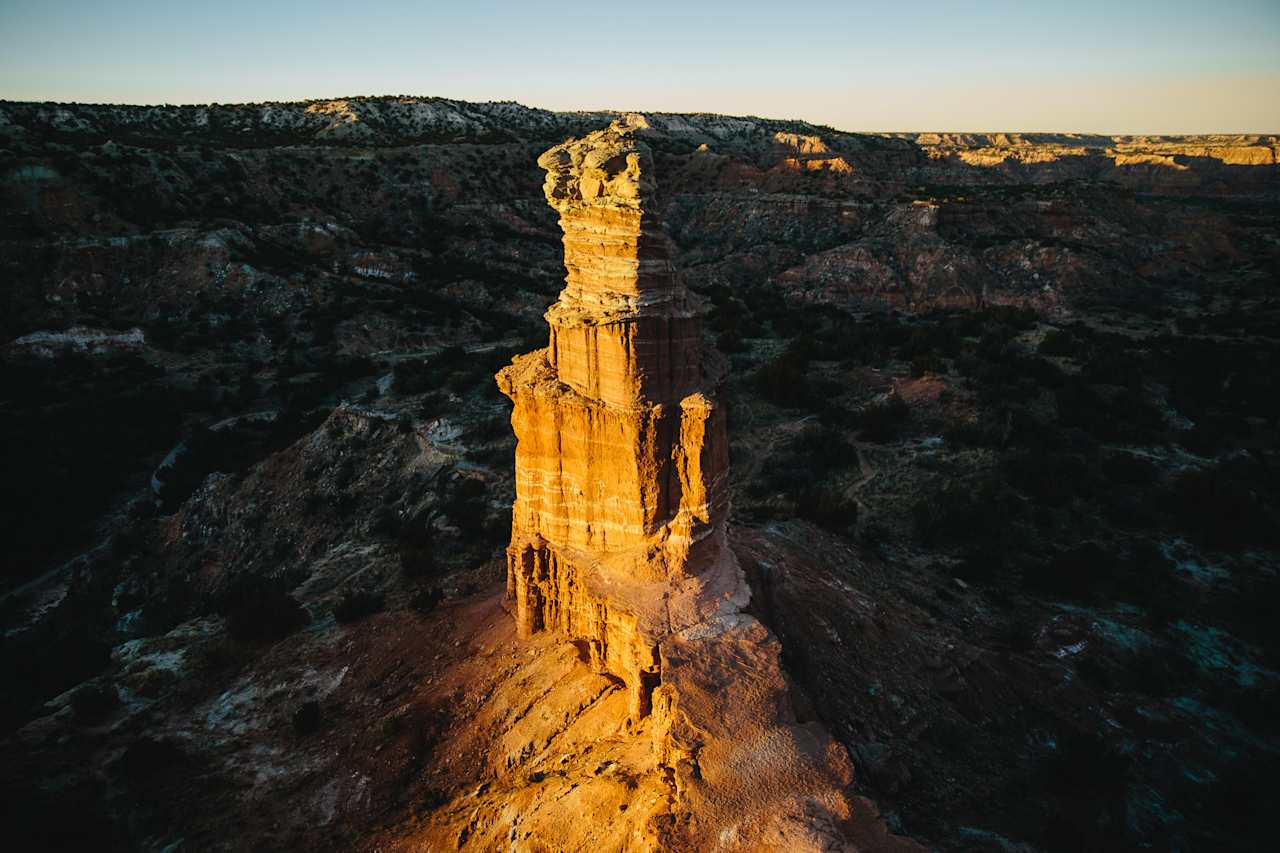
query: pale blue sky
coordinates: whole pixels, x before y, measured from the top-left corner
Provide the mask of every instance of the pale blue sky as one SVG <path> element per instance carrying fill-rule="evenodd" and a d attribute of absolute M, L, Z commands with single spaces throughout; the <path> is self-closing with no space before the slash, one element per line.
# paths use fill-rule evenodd
<path fill-rule="evenodd" d="M 0 99 L 128 103 L 191 103 L 305 99 L 361 94 L 437 95 L 472 100 L 509 99 L 554 109 L 601 108 L 716 112 L 805 119 L 852 130 L 1051 130 L 1125 133 L 1280 132 L 1280 0 L 1034 3 L 990 2 L 753 2 L 516 3 L 481 0 L 448 4 L 402 0 L 292 3 L 275 0 L 136 0 L 0 0 Z"/>

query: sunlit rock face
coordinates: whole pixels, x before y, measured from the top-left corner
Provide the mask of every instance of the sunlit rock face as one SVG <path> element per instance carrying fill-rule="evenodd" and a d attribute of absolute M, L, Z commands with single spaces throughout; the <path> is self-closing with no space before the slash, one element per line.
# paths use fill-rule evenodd
<path fill-rule="evenodd" d="M 563 228 L 566 286 L 546 315 L 550 330 L 549 348 L 520 357 L 498 375 L 499 387 L 514 401 L 513 423 L 518 439 L 509 580 L 521 634 L 552 628 L 586 641 L 593 662 L 628 682 L 633 719 L 647 715 L 659 674 L 657 639 L 671 631 L 672 619 L 665 604 L 671 584 L 715 588 L 716 596 L 691 596 L 678 620 L 693 625 L 719 606 L 717 595 L 732 597 L 744 589 L 724 544 L 728 480 L 725 417 L 716 395 L 724 374 L 722 358 L 701 352 L 698 301 L 687 291 L 672 265 L 670 243 L 657 217 L 652 156 L 633 128 L 617 125 L 550 149 L 538 161 L 548 174 L 543 189 Z M 696 581 L 714 574 L 717 582 Z"/>
<path fill-rule="evenodd" d="M 547 201 L 559 212 L 564 235 L 566 286 L 548 313 L 549 347 L 516 358 L 496 379 L 513 404 L 512 423 L 518 439 L 512 540 L 508 550 L 508 587 L 519 637 L 530 642 L 549 632 L 571 639 L 595 672 L 626 684 L 626 711 L 614 719 L 615 731 L 595 745 L 595 760 L 613 766 L 612 750 L 624 749 L 640 778 L 625 815 L 608 819 L 628 840 L 625 849 L 896 850 L 912 846 L 887 834 L 869 802 L 848 795 L 853 771 L 844 752 L 818 723 L 796 720 L 776 638 L 744 609 L 751 594 L 728 540 L 728 456 L 725 413 L 719 396 L 725 360 L 701 344 L 699 305 L 672 267 L 670 245 L 657 218 L 652 158 L 639 128 L 617 125 L 553 148 L 541 157 Z M 523 791 L 526 815 L 546 813 L 525 835 L 550 849 L 574 849 L 583 825 L 549 801 Z M 482 845 L 517 831 L 503 810 L 488 818 L 479 804 L 458 837 Z M 577 789 L 579 813 L 587 813 L 597 783 L 593 777 Z M 566 715 L 549 700 L 536 719 L 560 720 Z"/>
<path fill-rule="evenodd" d="M 703 384 L 700 370 L 698 306 L 676 275 L 671 260 L 673 249 L 657 218 L 651 154 L 632 134 L 610 129 L 551 149 L 538 160 L 547 173 L 543 192 L 560 215 L 567 273 L 565 288 L 547 316 L 551 334 L 547 358 L 559 380 L 587 398 L 622 407 L 678 401 Z"/>

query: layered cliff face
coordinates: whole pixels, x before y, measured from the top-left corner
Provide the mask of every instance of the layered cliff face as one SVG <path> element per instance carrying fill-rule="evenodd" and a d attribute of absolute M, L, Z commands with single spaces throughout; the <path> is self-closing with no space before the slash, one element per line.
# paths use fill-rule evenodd
<path fill-rule="evenodd" d="M 723 361 L 700 351 L 699 304 L 674 272 L 669 241 L 655 212 L 652 156 L 631 127 L 618 125 L 551 149 L 538 160 L 547 173 L 544 191 L 564 230 L 566 286 L 546 316 L 551 331 L 548 348 L 518 358 L 498 375 L 499 386 L 514 402 L 517 486 L 509 560 L 509 591 L 516 601 L 518 628 L 523 637 L 544 629 L 561 631 L 585 643 L 594 664 L 627 682 L 633 723 L 651 712 L 653 690 L 661 682 L 660 638 L 703 621 L 745 600 L 745 589 L 724 543 L 728 480 L 724 414 L 716 399 Z"/>
<path fill-rule="evenodd" d="M 846 844 L 856 831 L 884 834 L 876 820 L 853 820 L 868 809 L 844 795 L 852 775 L 846 755 L 816 723 L 799 724 L 792 713 L 777 640 L 743 609 L 751 596 L 734 554 L 727 546 L 728 464 L 725 416 L 717 395 L 724 376 L 723 359 L 700 345 L 700 305 L 676 273 L 656 209 L 652 155 L 635 128 L 615 123 L 610 128 L 553 148 L 538 160 L 547 173 L 544 191 L 564 230 L 566 286 L 546 316 L 550 329 L 549 347 L 517 358 L 497 376 L 500 388 L 514 403 L 512 422 L 518 438 L 512 540 L 508 550 L 508 594 L 513 598 L 519 637 L 552 631 L 572 640 L 597 672 L 626 684 L 627 711 L 614 722 L 632 743 L 650 743 L 639 764 L 661 793 L 627 818 L 639 846 L 669 849 L 825 849 Z"/>

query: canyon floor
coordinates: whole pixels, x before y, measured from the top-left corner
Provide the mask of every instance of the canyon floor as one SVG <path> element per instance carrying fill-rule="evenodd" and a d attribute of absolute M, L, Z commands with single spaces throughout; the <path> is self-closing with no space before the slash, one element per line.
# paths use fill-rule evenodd
<path fill-rule="evenodd" d="M 190 109 L 0 103 L 0 396 L 4 437 L 1 757 L 8 824 L 21 849 L 196 850 L 389 850 L 473 846 L 536 849 L 540 804 L 590 788 L 577 842 L 582 849 L 626 848 L 624 815 L 655 808 L 664 791 L 648 782 L 646 731 L 613 727 L 626 692 L 590 668 L 581 649 L 549 634 L 517 642 L 504 584 L 513 495 L 511 411 L 492 378 L 515 355 L 546 344 L 542 316 L 563 282 L 558 226 L 542 198 L 538 153 L 617 117 L 431 99 L 355 99 Z M 727 355 L 733 549 L 753 591 L 748 610 L 778 637 L 796 721 L 822 723 L 848 753 L 857 802 L 894 834 L 938 850 L 1270 849 L 1265 781 L 1280 768 L 1280 634 L 1276 634 L 1280 324 L 1280 181 L 1275 137 L 1128 138 L 998 134 L 861 134 L 751 117 L 646 115 L 677 267 L 711 308 L 706 333 Z M 471 818 L 506 806 L 513 819 L 482 827 Z"/>

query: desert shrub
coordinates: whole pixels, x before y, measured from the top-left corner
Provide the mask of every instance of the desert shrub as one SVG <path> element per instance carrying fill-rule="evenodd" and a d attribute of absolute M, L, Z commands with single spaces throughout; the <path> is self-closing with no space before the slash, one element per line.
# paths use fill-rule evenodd
<path fill-rule="evenodd" d="M 992 542 L 979 542 L 967 546 L 962 552 L 960 562 L 949 570 L 951 575 L 971 583 L 981 583 L 991 581 L 1003 572 L 1005 565 L 1005 553 Z"/>
<path fill-rule="evenodd" d="M 472 477 L 457 477 L 449 485 L 441 499 L 439 506 L 440 511 L 461 530 L 464 535 L 474 537 L 484 529 L 487 515 L 487 487 L 483 481 Z"/>
<path fill-rule="evenodd" d="M 76 623 L 52 637 L 42 636 L 38 644 L 9 636 L 0 643 L 0 675 L 4 677 L 5 690 L 0 692 L 0 730 L 8 731 L 10 726 L 24 722 L 34 713 L 38 713 L 39 704 L 101 673 L 111 662 L 111 646 L 100 639 L 88 624 L 89 607 L 85 604 L 84 621 Z M 80 607 L 70 600 L 65 606 Z"/>
<path fill-rule="evenodd" d="M 1015 305 L 994 305 L 972 313 L 989 325 L 993 324 L 1006 327 L 1016 332 L 1028 331 L 1037 325 L 1039 315 L 1033 308 Z"/>
<path fill-rule="evenodd" d="M 1109 480 L 1122 485 L 1143 486 L 1151 484 L 1156 478 L 1158 470 L 1154 462 L 1144 456 L 1126 451 L 1118 451 L 1107 454 L 1102 461 L 1102 471 Z"/>
<path fill-rule="evenodd" d="M 207 674 L 221 673 L 239 668 L 249 660 L 253 651 L 251 647 L 244 645 L 224 636 L 198 647 L 192 659 L 192 670 Z"/>
<path fill-rule="evenodd" d="M 369 524 L 369 535 L 377 537 L 395 538 L 401 527 L 401 518 L 394 506 L 389 504 L 384 504 L 376 509 L 372 515 Z"/>
<path fill-rule="evenodd" d="M 1090 649 L 1087 653 L 1075 659 L 1075 669 L 1078 675 L 1093 688 L 1106 692 L 1112 692 L 1119 688 L 1121 680 L 1120 674 L 1112 660 L 1108 656 Z"/>
<path fill-rule="evenodd" d="M 409 755 L 419 763 L 425 762 L 436 745 L 448 730 L 451 723 L 451 717 L 444 703 L 421 702 L 414 705 L 405 712 L 396 728 L 401 732 Z"/>
<path fill-rule="evenodd" d="M 1089 496 L 1097 492 L 1099 484 L 1095 473 L 1082 456 L 1075 454 L 1045 451 L 1038 449 L 1028 449 L 1008 454 L 1004 460 L 1003 466 L 1010 483 L 1045 505 L 1057 507 L 1076 497 Z"/>
<path fill-rule="evenodd" d="M 442 591 L 436 587 L 426 587 L 415 593 L 409 602 L 411 609 L 421 614 L 432 612 L 443 600 L 444 596 Z"/>
<path fill-rule="evenodd" d="M 918 360 L 925 362 L 930 360 L 945 363 L 944 358 L 954 358 L 960 355 L 963 345 L 963 340 L 956 326 L 949 323 L 940 323 L 913 328 L 903 345 L 901 354 L 904 359 L 910 359 L 913 364 Z"/>
<path fill-rule="evenodd" d="M 722 353 L 731 354 L 744 352 L 749 349 L 742 335 L 735 329 L 731 329 L 723 332 L 717 336 L 717 347 Z"/>
<path fill-rule="evenodd" d="M 1095 790 L 1100 786 L 1122 786 L 1129 764 L 1129 758 L 1096 734 L 1081 732 L 1068 732 L 1057 738 L 1057 745 L 1042 767 L 1045 786 L 1048 790 L 1069 795 L 1075 795 L 1083 791 Z"/>
<path fill-rule="evenodd" d="M 956 366 L 974 385 L 980 401 L 987 406 L 1006 405 L 1012 402 L 1025 402 L 1039 396 L 1044 388 L 1057 388 L 1063 384 L 1063 374 L 1053 363 L 1041 358 L 1027 357 L 1011 349 L 989 359 L 959 359 Z"/>
<path fill-rule="evenodd" d="M 796 497 L 796 511 L 799 516 L 833 532 L 847 534 L 855 529 L 858 516 L 857 503 L 838 489 L 824 484 L 815 484 L 802 489 Z"/>
<path fill-rule="evenodd" d="M 1121 673 L 1118 679 L 1120 686 L 1154 698 L 1177 695 L 1187 689 L 1197 676 L 1195 664 L 1185 654 L 1166 644 L 1153 644 L 1137 650 L 1123 660 Z"/>
<path fill-rule="evenodd" d="M 1212 457 L 1231 440 L 1230 430 L 1222 418 L 1206 418 L 1196 423 L 1192 429 L 1180 432 L 1176 440 L 1182 447 L 1194 454 L 1205 457 Z"/>
<path fill-rule="evenodd" d="M 449 795 L 442 790 L 435 788 L 428 788 L 423 793 L 418 803 L 418 810 L 421 812 L 431 812 L 438 809 L 449 801 Z"/>
<path fill-rule="evenodd" d="M 1019 371 L 1039 386 L 1052 389 L 1060 387 L 1066 382 L 1066 376 L 1060 367 L 1047 359 L 1035 357 L 1020 357 L 1016 361 Z"/>
<path fill-rule="evenodd" d="M 1176 327 L 1179 334 L 1186 335 L 1191 335 L 1199 333 L 1203 331 L 1205 324 L 1204 320 L 1198 317 L 1178 316 L 1174 321 Z"/>
<path fill-rule="evenodd" d="M 912 376 L 918 378 L 928 374 L 946 374 L 946 362 L 934 353 L 915 355 L 911 360 L 910 368 Z"/>
<path fill-rule="evenodd" d="M 430 360 L 432 366 L 438 369 L 447 369 L 460 367 L 469 363 L 473 359 L 462 346 L 451 345 L 432 356 Z"/>
<path fill-rule="evenodd" d="M 1098 349 L 1081 368 L 1081 375 L 1085 381 L 1092 383 L 1117 385 L 1133 389 L 1140 387 L 1146 371 L 1142 354 L 1118 345 L 1107 345 Z"/>
<path fill-rule="evenodd" d="M 990 328 L 981 335 L 975 349 L 975 354 L 988 368 L 992 368 L 1011 363 L 1019 357 L 1020 349 L 1012 339 L 1017 335 L 1014 330 L 1004 327 Z"/>
<path fill-rule="evenodd" d="M 1123 557 L 1114 563 L 1115 594 L 1120 598 L 1140 603 L 1148 601 L 1153 590 L 1169 584 L 1173 580 L 1174 564 L 1156 544 L 1148 540 L 1141 540 L 1133 545 Z"/>
<path fill-rule="evenodd" d="M 1040 621 L 1033 615 L 1018 612 L 1014 612 L 1006 619 L 1000 623 L 996 635 L 997 641 L 1015 653 L 1025 653 L 1034 649 L 1039 635 Z"/>
<path fill-rule="evenodd" d="M 104 717 L 119 704 L 119 696 L 115 686 L 108 683 L 90 683 L 77 688 L 70 698 L 70 704 L 76 719 L 81 722 L 96 722 Z"/>
<path fill-rule="evenodd" d="M 1245 753 L 1218 775 L 1214 782 L 1208 785 L 1202 796 L 1203 807 L 1208 814 L 1214 815 L 1219 826 L 1230 826 L 1233 844 L 1238 843 L 1241 850 L 1266 850 L 1274 846 L 1274 828 L 1269 819 L 1270 811 L 1274 806 L 1274 797 L 1266 793 L 1267 785 L 1258 783 L 1280 772 L 1280 762 L 1273 753 L 1259 750 Z"/>
<path fill-rule="evenodd" d="M 333 481 L 334 488 L 339 492 L 347 490 L 356 476 L 359 467 L 353 455 L 345 455 L 334 470 Z"/>
<path fill-rule="evenodd" d="M 425 395 L 419 403 L 418 414 L 421 418 L 430 419 L 437 417 L 444 412 L 448 410 L 450 403 L 448 395 L 442 392 L 433 392 Z"/>
<path fill-rule="evenodd" d="M 513 450 L 509 444 L 505 443 L 487 447 L 469 448 L 465 453 L 466 458 L 470 461 L 487 468 L 510 468 L 513 460 Z"/>
<path fill-rule="evenodd" d="M 294 730 L 301 735 L 311 734 L 318 730 L 322 721 L 322 712 L 319 702 L 313 698 L 301 703 L 294 711 L 291 716 L 291 723 Z"/>
<path fill-rule="evenodd" d="M 842 432 L 826 425 L 810 424 L 766 460 L 760 477 L 752 482 L 749 489 L 751 495 L 758 498 L 781 493 L 793 502 L 797 514 L 834 531 L 847 532 L 852 531 L 857 515 L 856 505 L 827 480 L 831 475 L 857 463 L 857 451 L 844 437 Z"/>
<path fill-rule="evenodd" d="M 1280 687 L 1271 682 L 1259 684 L 1231 693 L 1228 700 L 1231 711 L 1247 726 L 1254 730 L 1273 735 L 1280 731 Z"/>
<path fill-rule="evenodd" d="M 1189 531 L 1209 547 L 1227 549 L 1274 540 L 1274 514 L 1265 506 L 1263 497 L 1242 471 L 1229 469 L 1223 466 L 1211 466 L 1206 468 L 1186 470 L 1174 477 L 1163 495 L 1162 503 L 1180 529 Z"/>
<path fill-rule="evenodd" d="M 483 380 L 473 369 L 451 371 L 444 384 L 447 389 L 460 397 Z"/>
<path fill-rule="evenodd" d="M 450 346 L 427 359 L 398 362 L 393 369 L 392 387 L 397 394 L 405 395 L 418 394 L 436 389 L 445 384 L 456 371 L 465 372 L 470 363 L 468 354 L 461 346 Z"/>
<path fill-rule="evenodd" d="M 316 490 L 307 492 L 303 500 L 302 508 L 304 517 L 310 519 L 326 510 L 327 505 L 325 495 L 321 492 Z M 319 469 L 314 469 L 309 468 L 303 474 L 309 479 L 313 479 L 309 475 L 313 469 L 317 477 L 319 474 Z"/>
<path fill-rule="evenodd" d="M 800 333 L 804 335 L 803 344 L 809 357 L 814 359 L 840 361 L 857 360 L 871 353 L 861 348 L 864 341 L 859 323 L 852 318 L 829 306 L 809 306 L 800 317 Z"/>
<path fill-rule="evenodd" d="M 797 492 L 812 480 L 813 475 L 804 465 L 799 464 L 795 456 L 784 451 L 767 459 L 762 469 L 760 477 L 752 481 L 749 488 L 750 493 L 757 498 L 777 493 L 792 494 Z"/>
<path fill-rule="evenodd" d="M 799 432 L 789 447 L 795 454 L 803 459 L 810 470 L 818 470 L 847 467 L 857 462 L 857 452 L 840 431 L 824 425 L 811 425 Z"/>
<path fill-rule="evenodd" d="M 1004 528 L 1015 513 L 1015 506 L 999 483 L 991 479 L 971 479 L 962 481 L 950 480 L 934 492 L 918 501 L 913 508 L 913 517 L 917 531 L 927 542 L 968 541 L 990 537 Z"/>
<path fill-rule="evenodd" d="M 753 382 L 759 393 L 775 405 L 790 408 L 802 408 L 810 405 L 815 399 L 807 374 L 808 359 L 801 347 L 793 344 L 756 372 Z"/>
<path fill-rule="evenodd" d="M 233 639 L 243 642 L 263 642 L 279 640 L 308 623 L 310 619 L 305 609 L 291 596 L 284 592 L 283 581 L 267 579 L 255 574 L 246 574 L 236 581 L 222 597 L 221 612 L 226 619 L 228 632 Z"/>
<path fill-rule="evenodd" d="M 111 768 L 128 779 L 143 780 L 181 767 L 188 762 L 188 757 L 177 744 L 171 740 L 142 736 L 131 743 L 114 763 Z"/>
<path fill-rule="evenodd" d="M 382 593 L 358 588 L 347 588 L 333 608 L 334 617 L 337 621 L 344 624 L 357 621 L 382 610 L 385 606 L 385 597 Z"/>
<path fill-rule="evenodd" d="M 1104 441 L 1135 443 L 1146 443 L 1163 435 L 1164 417 L 1162 412 L 1145 392 L 1139 389 L 1120 389 L 1087 384 L 1074 377 L 1055 392 L 1059 423 L 1064 426 L 1079 428 Z"/>
<path fill-rule="evenodd" d="M 1081 598 L 1086 598 L 1099 592 L 1102 586 L 1113 578 L 1115 571 L 1115 559 L 1112 552 L 1095 542 L 1086 542 L 1073 548 L 1057 551 L 1038 567 L 1024 571 L 1024 582 L 1026 586 L 1041 593 Z"/>
<path fill-rule="evenodd" d="M 1102 508 L 1107 520 L 1116 526 L 1136 530 L 1148 530 L 1160 525 L 1161 517 L 1152 500 L 1145 494 L 1118 490 L 1114 490 L 1104 496 L 1105 502 Z"/>
<path fill-rule="evenodd" d="M 1069 331 L 1055 329 L 1048 332 L 1042 340 L 1037 349 L 1038 353 L 1043 356 L 1072 357 L 1078 356 L 1082 351 L 1081 343 Z"/>
<path fill-rule="evenodd" d="M 435 538 L 433 524 L 435 513 L 426 513 L 409 520 L 400 525 L 397 536 L 397 549 L 402 572 L 409 577 L 422 577 L 433 573 L 436 566 L 434 550 Z"/>
<path fill-rule="evenodd" d="M 0 793 L 6 805 L 6 830 L 10 838 L 20 840 L 16 847 L 23 850 L 62 851 L 97 849 L 106 850 L 127 850 L 137 845 L 129 828 L 109 815 L 111 808 L 103 794 L 103 783 L 97 778 L 67 785 L 51 786 L 54 790 L 43 790 L 44 786 L 25 784 L 13 779 Z"/>
<path fill-rule="evenodd" d="M 93 523 L 131 476 L 173 445 L 181 427 L 179 416 L 183 403 L 180 395 L 129 360 L 108 358 L 97 360 L 74 356 L 45 364 L 0 363 L 0 395 L 8 412 L 0 426 L 0 513 L 0 528 L 6 532 L 6 559 L 0 562 L 0 576 L 9 583 L 46 569 L 59 552 L 87 547 Z M 74 479 L 75 489 L 66 487 Z"/>
<path fill-rule="evenodd" d="M 426 392 L 437 387 L 439 383 L 437 375 L 427 361 L 401 361 L 394 366 L 393 371 L 392 388 L 397 394 L 408 395 Z"/>
<path fill-rule="evenodd" d="M 861 437 L 866 440 L 877 443 L 884 443 L 892 441 L 900 435 L 903 427 L 910 416 L 910 407 L 898 394 L 890 394 L 885 399 L 865 406 L 855 417 L 855 424 L 862 430 Z"/>
<path fill-rule="evenodd" d="M 512 434 L 512 428 L 510 416 L 504 413 L 481 420 L 466 431 L 466 437 L 471 440 L 485 442 L 509 438 Z"/>
<path fill-rule="evenodd" d="M 1104 413 L 1118 428 L 1110 432 L 1102 431 L 1095 432 L 1102 439 L 1127 440 L 1136 443 L 1155 442 L 1164 439 L 1165 417 L 1162 410 L 1144 389 L 1134 388 L 1112 395 Z"/>
<path fill-rule="evenodd" d="M 1224 379 L 1242 359 L 1241 354 L 1223 344 L 1200 339 L 1164 339 L 1164 350 L 1171 381 L 1171 389 L 1175 406 L 1196 420 L 1205 409 L 1222 400 Z"/>
<path fill-rule="evenodd" d="M 983 411 L 976 419 L 950 423 L 944 430 L 944 437 L 947 443 L 962 447 L 984 447 L 993 448 L 1003 446 L 1007 438 L 1008 428 L 1005 422 L 997 414 Z"/>
<path fill-rule="evenodd" d="M 1280 599 L 1280 576 L 1272 574 L 1260 574 L 1239 582 L 1241 589 L 1240 596 L 1232 607 L 1234 628 L 1240 637 L 1256 645 L 1261 649 L 1271 668 L 1280 668 L 1280 621 L 1274 617 L 1274 603 Z"/>
<path fill-rule="evenodd" d="M 1129 847 L 1119 840 L 1124 838 L 1128 808 L 1126 781 L 1130 759 L 1127 755 L 1092 733 L 1060 735 L 1054 748 L 1037 770 L 1037 777 L 1027 783 L 1043 794 L 1038 802 L 1041 810 L 1038 847 L 1055 850 L 1120 850 Z"/>

